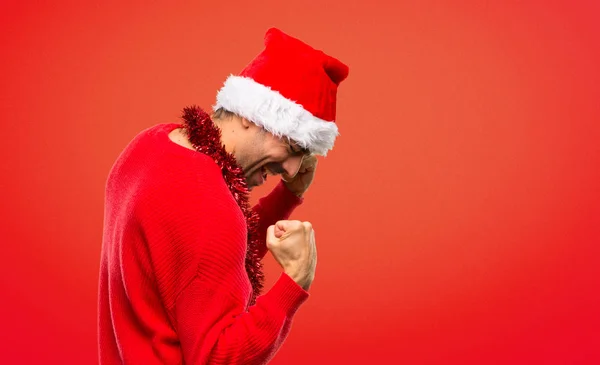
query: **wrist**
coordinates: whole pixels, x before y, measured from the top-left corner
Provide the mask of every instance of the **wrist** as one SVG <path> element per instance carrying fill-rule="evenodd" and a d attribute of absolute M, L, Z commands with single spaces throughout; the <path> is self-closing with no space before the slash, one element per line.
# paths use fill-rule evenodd
<path fill-rule="evenodd" d="M 305 191 L 300 192 L 295 190 L 289 186 L 287 182 L 284 179 L 283 181 L 285 186 L 288 190 L 289 191 L 297 197 L 300 198 L 302 198 L 305 192 Z"/>
<path fill-rule="evenodd" d="M 306 291 L 309 289 L 312 282 L 312 280 L 311 276 L 301 272 L 289 270 L 284 270 L 284 273 L 289 276 L 292 280 Z"/>

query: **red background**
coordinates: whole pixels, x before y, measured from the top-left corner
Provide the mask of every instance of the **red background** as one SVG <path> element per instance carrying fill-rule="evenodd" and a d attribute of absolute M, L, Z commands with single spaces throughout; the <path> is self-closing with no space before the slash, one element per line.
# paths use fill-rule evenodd
<path fill-rule="evenodd" d="M 600 3 L 594 0 L 569 2 L 479 1 L 326 1 L 98 2 L 55 2 L 45 5 L 5 0 L 0 4 L 0 119 L 3 127 L 1 176 L 0 349 L 3 364 L 96 364 L 96 301 L 105 178 L 115 158 L 136 133 L 156 123 L 177 121 L 183 107 L 193 103 L 209 108 L 227 75 L 237 72 L 262 49 L 262 36 L 273 25 L 348 63 L 352 71 L 339 90 L 338 118 L 341 134 L 334 151 L 320 162 L 317 179 L 294 218 L 314 222 L 319 248 L 319 264 L 311 298 L 298 314 L 291 334 L 272 364 L 600 364 L 600 54 Z M 278 269 L 270 257 L 267 262 L 269 283 L 277 277 Z M 271 181 L 253 194 L 254 201 L 276 182 Z"/>

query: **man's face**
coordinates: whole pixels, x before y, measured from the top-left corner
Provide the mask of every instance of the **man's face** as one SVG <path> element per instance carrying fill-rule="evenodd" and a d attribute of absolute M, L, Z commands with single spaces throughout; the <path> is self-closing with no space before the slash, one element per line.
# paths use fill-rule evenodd
<path fill-rule="evenodd" d="M 238 143 L 234 154 L 238 163 L 243 168 L 248 186 L 250 190 L 255 187 L 263 184 L 266 180 L 268 174 L 274 175 L 281 174 L 289 178 L 295 176 L 301 165 L 304 157 L 308 152 L 302 149 L 294 142 L 284 137 L 283 138 L 277 137 L 258 126 L 252 124 L 244 131 L 244 135 Z"/>

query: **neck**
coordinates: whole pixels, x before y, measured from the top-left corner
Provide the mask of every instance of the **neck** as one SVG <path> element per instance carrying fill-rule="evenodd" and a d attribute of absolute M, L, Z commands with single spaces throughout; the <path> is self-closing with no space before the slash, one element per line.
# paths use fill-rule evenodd
<path fill-rule="evenodd" d="M 233 127 L 233 123 L 229 123 L 229 126 L 224 120 L 218 119 L 212 119 L 216 128 L 220 130 L 221 138 L 221 142 L 224 146 L 226 151 L 231 154 L 234 154 L 235 150 L 235 145 L 234 141 L 235 131 Z"/>
<path fill-rule="evenodd" d="M 232 155 L 234 150 L 233 137 L 234 131 L 227 128 L 223 128 L 223 121 L 216 119 L 212 121 L 214 125 L 220 132 L 221 136 L 221 143 L 225 146 L 225 150 Z M 174 130 L 169 134 L 169 138 L 175 143 L 191 150 L 196 150 L 189 138 L 184 128 L 179 128 Z"/>

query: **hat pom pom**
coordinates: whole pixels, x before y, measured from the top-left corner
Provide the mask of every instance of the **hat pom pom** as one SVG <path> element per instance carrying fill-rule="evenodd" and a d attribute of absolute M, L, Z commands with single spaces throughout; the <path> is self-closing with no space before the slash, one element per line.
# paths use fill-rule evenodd
<path fill-rule="evenodd" d="M 331 80 L 337 85 L 338 85 L 348 77 L 349 71 L 349 67 L 337 59 L 328 55 L 324 54 L 324 58 L 323 65 L 325 71 Z"/>

